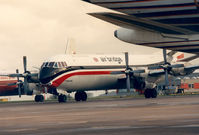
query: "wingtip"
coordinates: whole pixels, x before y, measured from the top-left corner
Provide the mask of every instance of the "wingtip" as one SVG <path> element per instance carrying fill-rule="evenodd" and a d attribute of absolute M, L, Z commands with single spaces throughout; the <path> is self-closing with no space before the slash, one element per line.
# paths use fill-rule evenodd
<path fill-rule="evenodd" d="M 91 1 L 89 0 L 81 0 L 85 2 L 91 3 Z"/>

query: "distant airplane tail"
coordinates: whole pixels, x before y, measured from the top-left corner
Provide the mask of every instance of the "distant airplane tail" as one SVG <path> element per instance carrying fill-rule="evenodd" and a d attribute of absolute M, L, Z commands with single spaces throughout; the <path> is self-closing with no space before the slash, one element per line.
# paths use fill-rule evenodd
<path fill-rule="evenodd" d="M 174 62 L 189 62 L 195 59 L 199 58 L 199 55 L 193 54 L 187 54 L 180 52 L 176 53 L 176 54 L 173 59 Z"/>

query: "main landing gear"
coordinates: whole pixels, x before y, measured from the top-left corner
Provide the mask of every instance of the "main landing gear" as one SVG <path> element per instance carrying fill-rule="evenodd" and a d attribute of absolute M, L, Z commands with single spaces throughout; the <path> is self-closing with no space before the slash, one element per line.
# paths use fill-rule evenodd
<path fill-rule="evenodd" d="M 44 100 L 44 96 L 42 95 L 36 95 L 35 98 L 35 102 L 43 102 Z"/>
<path fill-rule="evenodd" d="M 78 101 L 86 101 L 87 99 L 87 95 L 85 91 L 77 91 L 75 94 L 75 100 Z"/>
<path fill-rule="evenodd" d="M 157 93 L 156 89 L 146 89 L 144 93 L 146 99 L 147 98 L 156 98 L 157 97 Z"/>
<path fill-rule="evenodd" d="M 67 96 L 62 94 L 58 96 L 58 99 L 59 103 L 63 103 L 67 101 Z"/>

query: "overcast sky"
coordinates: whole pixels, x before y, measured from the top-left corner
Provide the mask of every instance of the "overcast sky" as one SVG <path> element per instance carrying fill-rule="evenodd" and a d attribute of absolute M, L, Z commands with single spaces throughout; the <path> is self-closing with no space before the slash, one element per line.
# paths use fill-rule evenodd
<path fill-rule="evenodd" d="M 83 2 L 80 0 L 57 0 L 59 1 L 51 0 L 0 0 L 0 47 L 0 59 L 0 70 L 7 70 L 9 71 L 14 70 L 14 72 L 16 68 L 22 69 L 22 58 L 25 54 L 28 58 L 28 64 L 31 69 L 33 65 L 37 67 L 41 65 L 42 61 L 51 56 L 64 53 L 66 45 L 67 39 L 73 38 L 76 43 L 76 52 L 80 54 L 83 53 L 117 53 L 126 51 L 130 51 L 134 54 L 138 54 L 153 53 L 157 51 L 156 49 L 152 49 L 144 47 L 135 46 L 121 41 L 117 39 L 113 36 L 113 33 L 118 27 L 95 18 L 88 15 L 85 13 L 94 12 L 100 12 L 108 11 L 107 9 L 103 8 Z"/>

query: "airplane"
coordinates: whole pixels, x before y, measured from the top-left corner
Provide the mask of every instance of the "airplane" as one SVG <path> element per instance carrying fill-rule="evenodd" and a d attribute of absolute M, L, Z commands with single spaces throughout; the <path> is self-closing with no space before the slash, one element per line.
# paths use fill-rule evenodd
<path fill-rule="evenodd" d="M 8 85 L 14 83 L 18 82 L 17 81 L 17 78 L 5 76 L 5 74 L 8 74 L 6 73 L 0 73 L 0 96 L 7 96 L 14 95 L 18 95 L 17 85 Z"/>
<path fill-rule="evenodd" d="M 38 78 L 41 84 L 49 89 L 53 89 L 54 93 L 57 93 L 57 89 L 61 89 L 67 91 L 68 93 L 75 92 L 75 101 L 87 101 L 87 95 L 85 91 L 94 90 L 124 89 L 125 87 L 129 92 L 131 88 L 145 90 L 144 92 L 145 98 L 157 98 L 157 92 L 155 88 L 157 82 L 164 81 L 164 74 L 169 72 L 168 77 L 185 75 L 194 72 L 199 66 L 191 65 L 188 63 L 174 63 L 170 65 L 162 66 L 162 59 L 158 55 L 159 62 L 150 56 L 145 56 L 142 58 L 138 59 L 130 55 L 130 57 L 126 51 L 125 55 L 68 55 L 67 54 L 54 56 L 46 60 L 41 66 Z M 58 102 L 66 102 L 67 99 L 66 96 L 62 94 L 58 96 Z M 166 61 L 166 57 L 164 57 L 164 62 Z M 170 55 L 174 55 L 173 51 Z"/>

